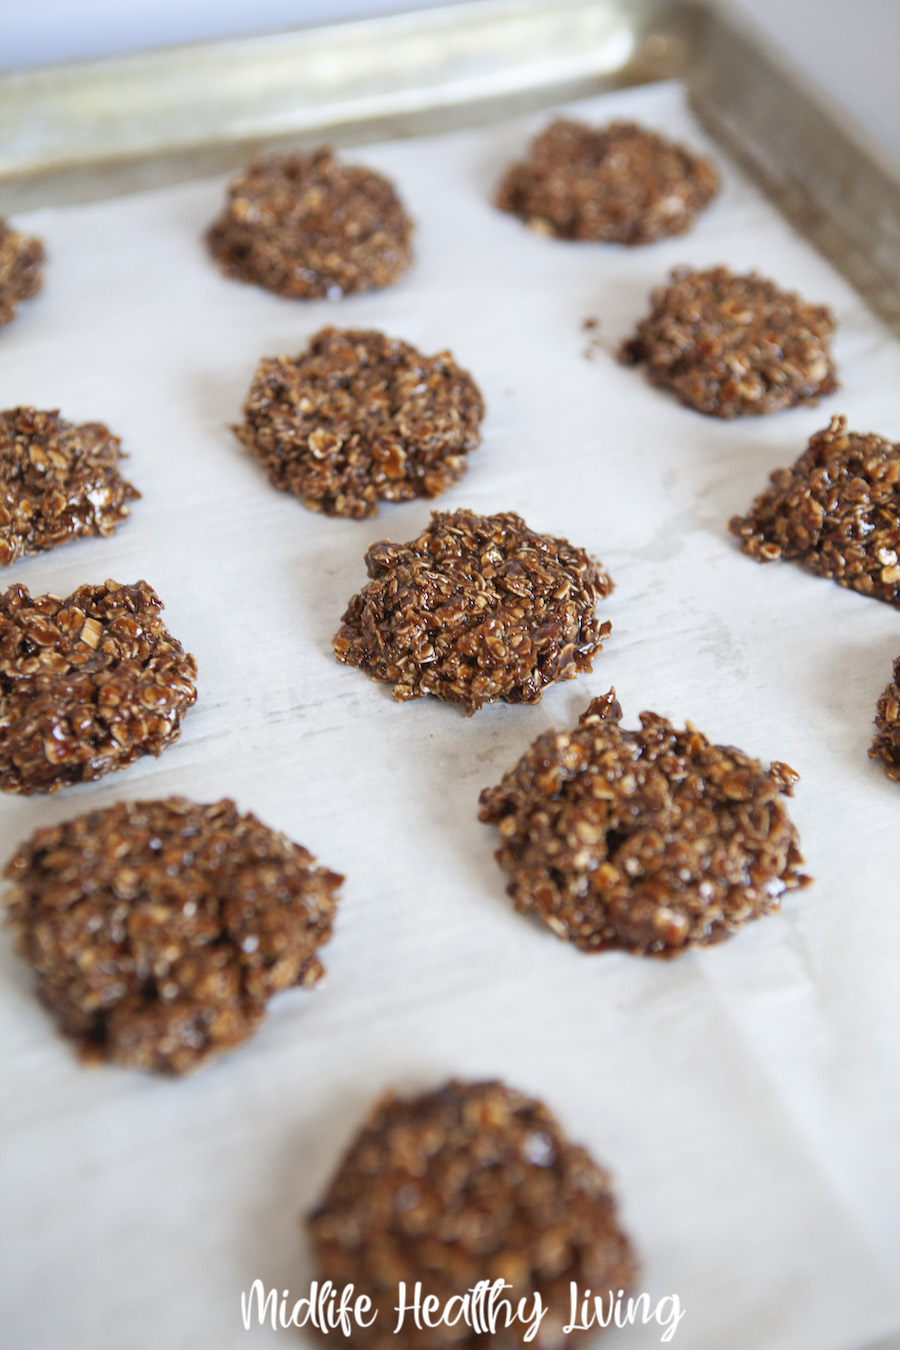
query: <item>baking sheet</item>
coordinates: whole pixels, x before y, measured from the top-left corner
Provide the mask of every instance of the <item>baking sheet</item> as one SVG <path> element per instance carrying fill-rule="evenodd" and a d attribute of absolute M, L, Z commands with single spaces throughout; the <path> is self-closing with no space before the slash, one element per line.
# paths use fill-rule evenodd
<path fill-rule="evenodd" d="M 199 659 L 199 700 L 174 748 L 108 779 L 49 798 L 0 801 L 5 852 L 37 827 L 128 797 L 229 795 L 348 875 L 323 985 L 281 996 L 252 1042 L 193 1079 L 171 1083 L 113 1069 L 83 1070 L 32 997 L 30 976 L 4 939 L 0 969 L 0 1049 L 7 1088 L 3 1108 L 4 1267 L 0 1319 L 8 1344 L 36 1350 L 181 1350 L 296 1343 L 296 1333 L 242 1327 L 239 1298 L 255 1278 L 301 1296 L 313 1274 L 297 1217 L 313 1204 L 374 1096 L 387 1087 L 425 1088 L 449 1076 L 500 1078 L 547 1101 L 569 1132 L 615 1172 L 625 1222 L 644 1258 L 643 1288 L 656 1297 L 676 1293 L 686 1314 L 673 1343 L 696 1350 L 852 1350 L 900 1328 L 900 1122 L 895 825 L 899 791 L 866 756 L 875 705 L 900 648 L 898 613 L 784 564 L 759 568 L 741 554 L 724 526 L 837 410 L 857 429 L 900 439 L 900 348 L 857 297 L 737 172 L 724 165 L 725 192 L 687 237 L 632 251 L 546 241 L 489 206 L 498 176 L 545 116 L 358 150 L 354 158 L 393 176 L 418 223 L 416 267 L 393 289 L 338 302 L 291 303 L 221 278 L 198 241 L 222 201 L 222 180 L 16 218 L 47 241 L 46 289 L 0 337 L 0 405 L 58 406 L 71 421 L 104 420 L 124 439 L 128 474 L 145 495 L 114 539 L 85 541 L 17 565 L 8 580 L 64 595 L 87 580 L 147 578 L 165 600 L 170 628 Z M 348 598 L 364 582 L 363 551 L 376 537 L 413 538 L 429 519 L 428 503 L 385 508 L 373 522 L 326 520 L 274 491 L 229 433 L 261 355 L 297 352 L 323 323 L 383 329 L 431 352 L 448 346 L 477 379 L 489 404 L 483 442 L 464 481 L 436 505 L 520 512 L 532 528 L 566 536 L 603 559 L 618 587 L 603 609 L 614 631 L 592 674 L 550 690 L 538 707 L 489 707 L 472 718 L 432 700 L 397 706 L 386 689 L 334 661 L 329 644 Z M 802 773 L 792 810 L 815 885 L 723 947 L 660 964 L 616 953 L 589 958 L 514 913 L 493 859 L 494 835 L 476 821 L 477 799 L 546 727 L 566 725 L 613 683 L 631 726 L 646 707 Z M 836 311 L 840 393 L 821 406 L 728 425 L 685 410 L 609 354 L 645 311 L 648 292 L 679 262 L 758 270 Z M 706 145 L 676 85 L 609 94 L 576 107 L 585 118 L 627 116 Z M 639 1350 L 660 1343 L 657 1325 L 607 1335 L 609 1350 Z M 599 343 L 587 359 L 586 316 L 599 318 Z"/>

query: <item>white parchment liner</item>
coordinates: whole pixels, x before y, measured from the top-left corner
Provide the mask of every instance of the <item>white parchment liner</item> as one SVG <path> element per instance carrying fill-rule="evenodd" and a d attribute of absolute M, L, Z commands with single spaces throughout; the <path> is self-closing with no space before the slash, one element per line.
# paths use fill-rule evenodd
<path fill-rule="evenodd" d="M 687 1350 L 849 1350 L 900 1326 L 900 1118 L 897 845 L 900 791 L 866 755 L 876 701 L 900 652 L 900 615 L 785 563 L 761 568 L 742 555 L 725 526 L 838 410 L 854 428 L 900 439 L 900 348 L 845 284 L 726 163 L 723 194 L 687 237 L 635 250 L 547 241 L 489 204 L 502 170 L 547 118 L 534 117 L 484 129 L 371 147 L 349 157 L 389 173 L 418 223 L 415 268 L 393 289 L 340 302 L 292 303 L 221 278 L 199 241 L 223 198 L 221 180 L 19 218 L 49 249 L 45 289 L 0 336 L 0 406 L 59 407 L 71 421 L 105 420 L 130 454 L 125 469 L 144 495 L 113 540 L 88 540 L 18 564 L 3 581 L 64 595 L 85 581 L 147 579 L 162 595 L 170 628 L 198 658 L 200 699 L 174 749 L 101 782 L 43 798 L 0 800 L 4 856 L 35 828 L 124 798 L 229 796 L 348 876 L 323 985 L 277 999 L 259 1036 L 189 1081 L 161 1081 L 117 1069 L 84 1070 L 32 996 L 30 974 L 4 938 L 0 974 L 5 1274 L 0 1291 L 0 1321 L 9 1344 L 34 1350 L 230 1350 L 296 1342 L 296 1333 L 242 1328 L 239 1295 L 256 1279 L 303 1294 L 312 1272 L 297 1217 L 314 1202 L 374 1096 L 387 1087 L 427 1088 L 450 1076 L 502 1078 L 546 1100 L 570 1134 L 612 1169 L 651 1295 L 677 1293 L 687 1313 L 673 1343 Z M 617 585 L 603 611 L 614 631 L 592 674 L 550 690 L 538 707 L 490 707 L 471 718 L 431 699 L 406 706 L 331 655 L 330 640 L 349 596 L 364 583 L 363 550 L 376 538 L 412 539 L 429 519 L 428 503 L 386 508 L 368 523 L 320 518 L 274 490 L 229 432 L 261 355 L 297 352 L 322 324 L 379 328 L 431 352 L 447 347 L 476 376 L 488 403 L 483 442 L 464 481 L 436 506 L 519 511 L 532 528 L 566 536 L 604 561 Z M 494 836 L 476 821 L 477 799 L 546 727 L 566 725 L 613 683 L 631 726 L 645 707 L 802 774 L 792 809 L 815 885 L 726 945 L 664 964 L 620 954 L 587 957 L 514 913 L 492 855 Z M 646 310 L 648 293 L 679 263 L 757 271 L 835 310 L 840 392 L 819 407 L 727 424 L 686 410 L 610 355 Z M 704 147 L 679 87 L 664 85 L 609 95 L 578 107 L 586 119 L 630 116 Z M 608 1350 L 639 1350 L 660 1343 L 657 1325 L 611 1334 Z M 600 347 L 586 360 L 585 316 L 598 317 Z"/>

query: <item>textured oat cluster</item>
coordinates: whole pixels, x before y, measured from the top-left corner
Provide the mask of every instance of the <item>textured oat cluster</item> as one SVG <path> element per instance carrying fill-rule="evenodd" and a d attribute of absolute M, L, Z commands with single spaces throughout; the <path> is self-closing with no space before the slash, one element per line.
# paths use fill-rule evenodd
<path fill-rule="evenodd" d="M 615 122 L 598 129 L 570 120 L 556 120 L 532 142 L 527 160 L 510 167 L 498 191 L 497 206 L 522 218 L 538 232 L 566 239 L 612 242 L 633 245 L 649 243 L 661 237 L 683 233 L 718 192 L 718 178 L 711 164 L 659 135 L 630 122 Z"/>
<path fill-rule="evenodd" d="M 271 995 L 294 984 L 313 985 L 324 973 L 315 953 L 330 935 L 340 877 L 316 866 L 309 852 L 224 800 L 208 806 L 174 798 L 152 802 L 121 803 L 36 832 L 9 862 L 4 875 L 13 883 L 6 902 L 21 953 L 36 971 L 40 996 L 66 1035 L 75 1039 L 86 1056 L 140 1069 L 180 1075 L 243 1041 L 257 1028 Z"/>
<path fill-rule="evenodd" d="M 0 412 L 0 565 L 9 565 L 24 555 L 39 553 L 79 536 L 110 535 L 130 513 L 128 502 L 139 497 L 139 492 L 119 475 L 120 441 L 100 422 L 75 426 L 61 418 L 58 411 L 39 411 L 28 406 Z"/>
<path fill-rule="evenodd" d="M 689 947 L 723 941 L 749 920 L 777 909 L 783 892 L 806 885 L 797 836 L 781 797 L 790 794 L 797 775 L 783 763 L 767 768 L 737 749 L 712 744 L 690 724 L 681 732 L 659 715 L 643 712 L 639 732 L 620 728 L 621 710 L 612 692 L 592 703 L 575 731 L 543 733 L 498 786 L 482 792 L 480 820 L 497 827 L 502 840 L 497 859 L 510 879 L 507 888 L 519 911 L 536 915 L 559 937 L 589 952 L 619 947 L 642 955 L 671 956 Z"/>
<path fill-rule="evenodd" d="M 344 1157 L 322 1201 L 309 1220 L 320 1278 L 367 1293 L 380 1313 L 370 1330 L 354 1328 L 348 1344 L 379 1350 L 395 1350 L 399 1338 L 393 1334 L 398 1283 L 422 1281 L 424 1293 L 436 1295 L 441 1305 L 482 1281 L 504 1280 L 514 1287 L 510 1298 L 531 1300 L 538 1291 L 549 1310 L 534 1345 L 543 1350 L 562 1344 L 561 1328 L 569 1319 L 569 1281 L 598 1292 L 628 1290 L 638 1271 L 631 1244 L 619 1225 L 609 1176 L 583 1148 L 570 1144 L 546 1106 L 496 1082 L 469 1084 L 452 1081 L 435 1091 L 411 1099 L 388 1095 L 378 1102 Z M 401 1333 L 404 1350 L 443 1350 L 449 1343 L 463 1350 L 521 1350 L 524 1327 L 519 1323 L 491 1338 L 465 1327 L 418 1330 L 408 1322 Z"/>
<path fill-rule="evenodd" d="M 19 303 L 34 296 L 40 290 L 42 283 L 41 267 L 44 260 L 44 248 L 38 239 L 24 236 L 12 229 L 4 218 L 0 216 L 0 327 L 6 326 L 13 319 Z"/>
<path fill-rule="evenodd" d="M 458 367 L 447 351 L 428 358 L 406 343 L 378 332 L 327 328 L 316 334 L 299 357 L 264 358 L 258 369 L 244 407 L 245 422 L 234 429 L 242 444 L 263 466 L 276 487 L 296 494 L 309 508 L 333 515 L 361 518 L 375 513 L 381 500 L 398 501 L 437 496 L 458 480 L 465 471 L 467 454 L 478 446 L 484 405 L 472 377 Z"/>
<path fill-rule="evenodd" d="M 326 147 L 308 155 L 293 154 L 256 160 L 229 185 L 225 209 L 206 234 L 208 245 L 226 276 L 261 286 L 289 298 L 335 297 L 392 284 L 410 266 L 412 225 L 389 180 L 367 168 L 341 164 Z"/>
<path fill-rule="evenodd" d="M 596 620 L 595 603 L 609 594 L 613 584 L 601 566 L 567 541 L 535 533 L 513 512 L 486 517 L 462 509 L 453 513 L 433 512 L 431 525 L 418 538 L 402 545 L 383 540 L 370 546 L 365 559 L 371 582 L 351 600 L 333 644 L 338 660 L 363 668 L 374 679 L 394 684 L 393 697 L 402 701 L 430 694 L 463 704 L 469 715 L 490 701 L 536 703 L 547 685 L 589 669 L 612 625 Z"/>
<path fill-rule="evenodd" d="M 722 266 L 700 273 L 681 268 L 672 271 L 670 284 L 652 293 L 650 313 L 639 325 L 634 337 L 623 345 L 619 358 L 627 364 L 645 364 L 647 378 L 653 385 L 671 390 L 682 403 L 702 413 L 724 418 L 766 414 L 794 405 L 815 403 L 838 387 L 828 347 L 835 325 L 828 308 L 806 304 L 796 293 L 781 291 L 770 281 L 756 275 L 736 276 Z"/>
<path fill-rule="evenodd" d="M 894 663 L 892 680 L 887 686 L 878 701 L 875 720 L 876 733 L 869 751 L 869 757 L 882 759 L 887 777 L 893 780 L 900 780 L 900 657 Z"/>
<path fill-rule="evenodd" d="M 900 446 L 873 435 L 848 432 L 845 417 L 835 416 L 828 427 L 812 436 L 807 447 L 790 469 L 780 469 L 771 474 L 771 487 L 756 499 L 746 517 L 733 517 L 728 526 L 747 554 L 762 564 L 779 559 L 797 560 L 816 574 L 890 604 L 900 607 Z"/>
<path fill-rule="evenodd" d="M 104 584 L 82 586 L 65 600 L 49 594 L 32 598 L 27 588 L 15 585 L 0 595 L 0 789 L 14 792 L 55 791 L 64 784 L 91 781 L 129 764 L 143 754 L 157 755 L 178 737 L 183 714 L 195 702 L 196 661 L 168 631 L 159 615 L 163 604 L 145 581 L 126 586 L 109 580 Z"/>

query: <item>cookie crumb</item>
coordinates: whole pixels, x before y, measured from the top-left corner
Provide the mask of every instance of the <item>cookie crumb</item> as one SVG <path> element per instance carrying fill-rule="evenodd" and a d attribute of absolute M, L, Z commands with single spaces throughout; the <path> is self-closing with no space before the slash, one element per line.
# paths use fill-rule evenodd
<path fill-rule="evenodd" d="M 589 335 L 582 353 L 585 359 L 593 361 L 598 352 L 605 350 L 606 344 L 600 332 L 600 320 L 590 315 L 582 321 L 582 330 Z"/>

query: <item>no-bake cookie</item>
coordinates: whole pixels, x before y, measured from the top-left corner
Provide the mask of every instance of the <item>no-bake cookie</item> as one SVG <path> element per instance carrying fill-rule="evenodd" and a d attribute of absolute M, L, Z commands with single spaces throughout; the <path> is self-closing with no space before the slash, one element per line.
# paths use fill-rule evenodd
<path fill-rule="evenodd" d="M 547 685 L 589 669 L 612 625 L 596 619 L 595 604 L 612 591 L 612 581 L 600 565 L 566 540 L 534 533 L 517 514 L 505 513 L 486 517 L 461 509 L 453 513 L 433 512 L 431 524 L 418 538 L 402 545 L 380 540 L 369 548 L 365 560 L 371 581 L 350 602 L 333 644 L 338 660 L 363 668 L 374 679 L 393 684 L 393 697 L 402 701 L 430 694 L 463 704 L 469 715 L 490 701 L 536 703 Z"/>
<path fill-rule="evenodd" d="M 900 780 L 900 656 L 894 662 L 892 679 L 885 689 L 878 701 L 875 720 L 876 733 L 869 751 L 869 756 L 874 759 L 881 759 L 887 777 L 893 780 Z"/>
<path fill-rule="evenodd" d="M 261 463 L 277 488 L 295 493 L 309 508 L 333 515 L 361 518 L 376 513 L 380 500 L 399 501 L 440 495 L 464 474 L 468 453 L 478 447 L 484 407 L 478 388 L 447 351 L 428 358 L 403 341 L 373 331 L 324 329 L 313 337 L 305 351 L 293 359 L 284 356 L 262 360 L 244 406 L 245 423 L 233 429 L 244 447 Z"/>
<path fill-rule="evenodd" d="M 612 692 L 592 703 L 575 730 L 543 733 L 499 785 L 481 793 L 480 820 L 498 828 L 502 842 L 496 858 L 510 879 L 507 889 L 519 911 L 537 916 L 559 937 L 588 952 L 620 948 L 640 955 L 673 956 L 689 947 L 722 942 L 749 920 L 777 909 L 783 893 L 806 885 L 796 832 L 781 798 L 791 793 L 797 774 L 777 761 L 768 769 L 738 749 L 713 744 L 690 724 L 681 732 L 656 713 L 641 713 L 641 730 L 622 730 L 621 709 Z"/>
<path fill-rule="evenodd" d="M 732 517 L 728 527 L 741 541 L 742 550 L 761 564 L 779 559 L 797 560 L 816 574 L 890 604 L 900 607 L 900 445 L 871 434 L 848 432 L 845 417 L 835 416 L 827 428 L 814 434 L 792 468 L 780 469 L 770 475 L 771 487 L 756 499 L 746 517 Z"/>
<path fill-rule="evenodd" d="M 330 937 L 340 876 L 315 866 L 310 853 L 226 800 L 206 806 L 175 797 L 159 801 L 121 803 L 36 832 L 8 863 L 4 874 L 13 884 L 5 900 L 20 952 L 36 971 L 40 996 L 65 1034 L 77 1041 L 84 1057 L 152 1071 L 179 1075 L 244 1041 L 258 1027 L 271 995 L 294 984 L 311 986 L 324 974 L 316 951 Z"/>
<path fill-rule="evenodd" d="M 143 754 L 158 755 L 178 738 L 183 714 L 195 701 L 196 662 L 168 631 L 160 616 L 162 602 L 144 580 L 128 586 L 109 580 L 101 585 L 83 585 L 65 600 L 49 594 L 32 598 L 25 586 L 13 586 L 0 595 L 0 789 L 13 792 L 56 791 L 61 785 L 90 781 L 127 765 Z"/>
<path fill-rule="evenodd" d="M 14 316 L 19 303 L 34 296 L 40 290 L 42 283 L 41 269 L 44 259 L 43 245 L 38 239 L 24 236 L 13 229 L 4 218 L 0 216 L 0 328 L 10 323 Z"/>
<path fill-rule="evenodd" d="M 394 1334 L 398 1285 L 404 1281 L 409 1296 L 418 1281 L 441 1309 L 482 1282 L 505 1281 L 513 1309 L 521 1298 L 530 1312 L 539 1293 L 546 1312 L 533 1343 L 538 1350 L 558 1350 L 569 1315 L 571 1281 L 600 1295 L 629 1289 L 638 1271 L 634 1251 L 619 1222 L 610 1178 L 584 1148 L 571 1144 L 545 1105 L 497 1082 L 465 1083 L 452 1081 L 435 1091 L 407 1099 L 390 1093 L 378 1102 L 346 1153 L 322 1201 L 309 1220 L 319 1278 L 370 1296 L 376 1317 L 370 1328 L 353 1326 L 347 1344 L 379 1350 L 440 1350 L 451 1344 L 461 1350 L 521 1350 L 526 1327 L 516 1320 L 508 1328 L 502 1316 L 493 1336 L 461 1320 L 455 1327 L 416 1327 L 408 1315 L 399 1336 Z"/>
<path fill-rule="evenodd" d="M 40 411 L 28 406 L 0 412 L 0 565 L 8 565 L 25 555 L 35 554 L 81 536 L 110 535 L 130 513 L 128 502 L 139 497 L 139 492 L 119 475 L 120 441 L 100 422 L 76 426 L 61 418 L 58 411 Z"/>
<path fill-rule="evenodd" d="M 635 335 L 620 348 L 620 359 L 627 364 L 645 364 L 647 378 L 653 385 L 671 390 L 682 403 L 702 413 L 723 418 L 766 414 L 798 404 L 814 404 L 838 387 L 828 345 L 836 324 L 827 307 L 806 304 L 796 293 L 781 291 L 774 283 L 755 274 L 736 276 L 722 266 L 701 273 L 678 267 L 672 272 L 670 284 L 652 293 L 650 314 L 639 324 Z"/>
<path fill-rule="evenodd" d="M 524 219 L 535 231 L 565 239 L 612 242 L 631 245 L 650 243 L 661 237 L 683 233 L 718 192 L 718 179 L 712 164 L 671 141 L 634 123 L 618 121 L 597 129 L 575 121 L 559 119 L 533 140 L 527 160 L 510 167 L 498 191 L 497 206 Z"/>
<path fill-rule="evenodd" d="M 412 224 L 391 183 L 383 176 L 364 167 L 343 164 L 325 147 L 310 155 L 292 154 L 256 160 L 229 185 L 225 209 L 207 232 L 207 244 L 227 277 L 261 286 L 289 298 L 331 298 L 393 284 L 410 265 Z"/>

